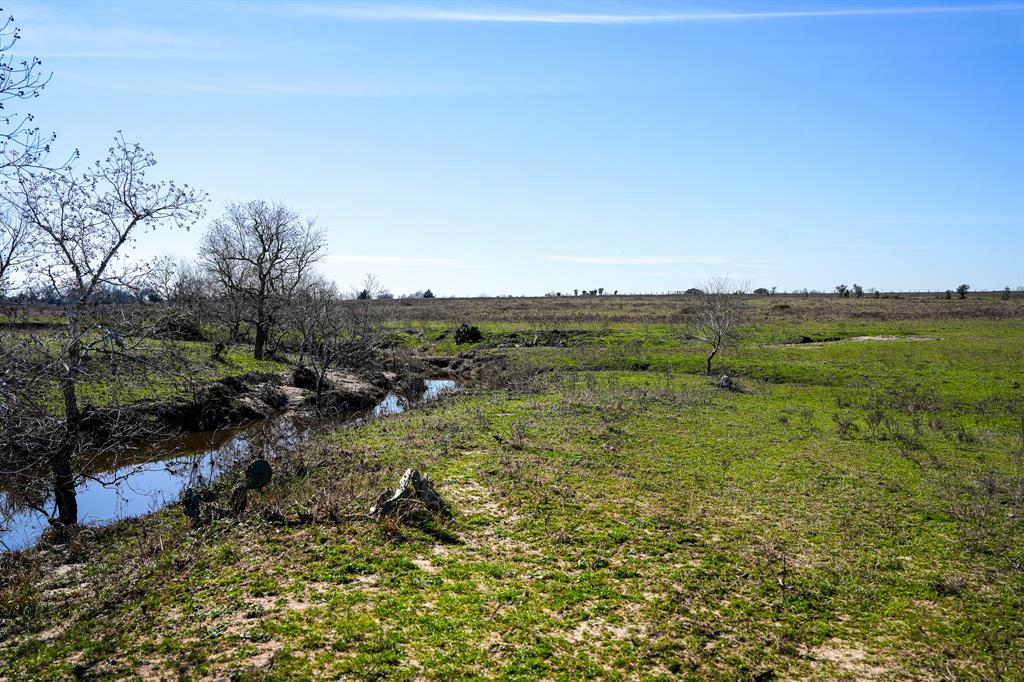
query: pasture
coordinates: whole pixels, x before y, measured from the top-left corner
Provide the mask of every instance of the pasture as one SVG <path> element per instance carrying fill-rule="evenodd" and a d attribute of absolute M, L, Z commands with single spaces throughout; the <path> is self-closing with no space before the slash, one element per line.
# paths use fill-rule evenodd
<path fill-rule="evenodd" d="M 742 341 L 716 361 L 715 378 L 703 375 L 703 356 L 673 323 L 686 301 L 670 298 L 416 300 L 393 327 L 404 348 L 423 357 L 462 356 L 466 369 L 464 390 L 426 407 L 320 434 L 279 465 L 272 485 L 253 498 L 244 516 L 191 530 L 178 506 L 103 528 L 82 527 L 68 543 L 4 555 L 0 587 L 0 679 L 59 679 L 73 677 L 447 679 L 492 678 L 604 679 L 1014 679 L 1024 676 L 1024 323 L 1020 299 L 948 301 L 929 296 L 894 300 L 767 297 L 751 299 Z M 452 515 L 406 524 L 366 519 L 366 510 L 410 466 L 430 475 Z M 463 320 L 480 325 L 482 341 L 456 346 L 450 330 Z M 728 372 L 739 385 L 737 392 L 714 386 L 717 375 Z"/>

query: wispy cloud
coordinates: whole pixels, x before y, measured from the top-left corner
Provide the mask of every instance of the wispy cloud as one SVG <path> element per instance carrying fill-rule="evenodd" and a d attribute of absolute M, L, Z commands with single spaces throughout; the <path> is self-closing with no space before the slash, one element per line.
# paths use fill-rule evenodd
<path fill-rule="evenodd" d="M 198 57 L 201 49 L 208 47 L 194 38 L 155 27 L 136 26 L 130 27 L 102 27 L 83 22 L 79 24 L 72 23 L 67 19 L 57 18 L 45 13 L 31 14 L 24 18 L 26 42 L 20 48 L 29 50 L 38 57 L 56 59 L 137 59 L 141 60 L 162 59 L 194 59 Z"/>
<path fill-rule="evenodd" d="M 544 260 L 559 262 L 584 264 L 626 266 L 631 265 L 661 265 L 684 264 L 726 264 L 726 259 L 714 256 L 664 256 L 642 257 L 617 257 L 595 256 L 565 255 L 549 255 L 543 257 Z"/>
<path fill-rule="evenodd" d="M 1022 4 L 1001 3 L 911 6 L 878 6 L 792 10 L 656 12 L 576 12 L 553 9 L 537 9 L 533 6 L 502 5 L 489 8 L 476 4 L 468 5 L 422 4 L 383 2 L 379 3 L 327 3 L 286 5 L 287 11 L 311 16 L 348 20 L 557 24 L 595 24 L 599 25 L 762 21 L 771 20 L 882 16 L 1015 12 L 1024 11 Z"/>
<path fill-rule="evenodd" d="M 290 82 L 283 76 L 275 80 L 268 77 L 262 82 L 252 82 L 237 79 L 231 82 L 218 82 L 212 78 L 205 82 L 191 80 L 191 76 L 177 78 L 173 76 L 160 79 L 155 79 L 136 71 L 119 70 L 112 76 L 105 72 L 86 71 L 84 76 L 68 68 L 59 72 L 57 78 L 83 87 L 104 89 L 150 96 L 200 96 L 254 98 L 291 98 L 304 97 L 339 98 L 371 98 L 437 96 L 447 95 L 458 91 L 454 89 L 445 90 L 443 86 L 434 87 L 431 83 L 405 85 L 401 83 L 385 84 L 379 83 L 367 84 L 334 82 L 328 79 L 322 81 Z"/>
<path fill-rule="evenodd" d="M 183 94 L 201 94 L 246 97 L 383 97 L 393 93 L 389 89 L 376 86 L 347 86 L 331 83 L 280 83 L 268 82 L 238 85 L 225 85 L 214 83 L 189 83 L 177 83 L 177 90 Z M 393 91 L 404 95 L 416 93 L 397 90 Z"/>
<path fill-rule="evenodd" d="M 413 266 L 443 268 L 470 269 L 492 269 L 489 266 L 461 259 L 411 256 L 343 254 L 331 254 L 326 257 L 325 262 L 333 264 L 361 265 L 400 266 Z"/>

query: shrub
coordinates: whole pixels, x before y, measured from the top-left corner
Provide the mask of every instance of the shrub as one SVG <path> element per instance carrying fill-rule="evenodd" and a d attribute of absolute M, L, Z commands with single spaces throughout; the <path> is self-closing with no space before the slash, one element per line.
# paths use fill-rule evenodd
<path fill-rule="evenodd" d="M 482 334 L 477 326 L 463 323 L 456 328 L 454 335 L 455 344 L 459 345 L 478 342 L 482 339 Z"/>
<path fill-rule="evenodd" d="M 832 415 L 832 419 L 836 424 L 839 437 L 845 439 L 853 437 L 859 429 L 852 415 L 846 412 L 837 412 Z"/>

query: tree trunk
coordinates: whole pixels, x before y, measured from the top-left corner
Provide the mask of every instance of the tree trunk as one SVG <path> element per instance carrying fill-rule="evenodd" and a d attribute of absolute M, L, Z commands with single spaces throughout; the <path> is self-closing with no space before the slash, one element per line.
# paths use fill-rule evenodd
<path fill-rule="evenodd" d="M 78 515 L 77 500 L 73 470 L 73 459 L 80 443 L 80 415 L 77 399 L 77 374 L 80 363 L 80 346 L 76 338 L 70 345 L 68 351 L 68 371 L 60 381 L 65 411 L 65 440 L 51 457 L 51 467 L 53 476 L 54 496 L 58 513 L 57 523 L 62 526 L 76 525 Z M 78 334 L 75 329 L 72 334 Z"/>
<path fill-rule="evenodd" d="M 254 358 L 257 360 L 264 360 L 265 348 L 267 336 L 266 324 L 261 322 L 256 324 L 254 350 Z"/>
<path fill-rule="evenodd" d="M 72 439 L 77 437 L 69 434 L 68 441 L 51 457 L 51 466 L 53 474 L 54 495 L 57 508 L 57 515 L 56 524 L 62 527 L 76 525 L 78 513 L 77 497 L 72 469 L 72 458 L 76 448 L 76 443 Z"/>
<path fill-rule="evenodd" d="M 706 361 L 706 374 L 711 375 L 712 371 L 712 362 L 718 351 L 717 347 L 707 356 Z"/>

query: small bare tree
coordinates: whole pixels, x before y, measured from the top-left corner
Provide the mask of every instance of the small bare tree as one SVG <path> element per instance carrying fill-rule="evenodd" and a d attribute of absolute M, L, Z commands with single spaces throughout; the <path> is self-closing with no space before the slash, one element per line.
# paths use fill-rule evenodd
<path fill-rule="evenodd" d="M 370 274 L 348 295 L 342 295 L 334 283 L 319 277 L 313 277 L 297 292 L 282 321 L 292 337 L 299 340 L 299 362 L 312 372 L 314 385 L 319 400 L 329 373 L 338 368 L 364 369 L 378 366 L 383 349 L 382 334 L 384 323 L 393 317 L 395 306 L 393 299 L 379 297 L 383 290 L 375 275 Z"/>
<path fill-rule="evenodd" d="M 23 223 L 28 230 L 32 261 L 25 267 L 28 280 L 45 283 L 61 307 L 64 318 L 63 329 L 47 338 L 34 340 L 35 370 L 55 382 L 63 401 L 59 443 L 51 449 L 50 464 L 59 525 L 77 524 L 76 484 L 82 447 L 82 408 L 79 391 L 90 353 L 109 356 L 112 368 L 117 358 L 129 358 L 132 349 L 128 340 L 138 349 L 147 335 L 144 331 L 122 329 L 127 320 L 104 320 L 105 304 L 117 292 L 127 296 L 148 286 L 152 264 L 134 262 L 128 257 L 137 234 L 164 227 L 188 228 L 200 217 L 206 194 L 172 183 L 146 181 L 146 171 L 157 163 L 150 153 L 118 136 L 105 161 L 98 162 L 83 172 L 18 170 L 16 199 Z"/>
<path fill-rule="evenodd" d="M 240 320 L 251 324 L 255 332 L 254 359 L 265 358 L 266 346 L 285 309 L 293 302 L 298 291 L 309 282 L 313 267 L 321 258 L 325 243 L 325 233 L 311 220 L 302 220 L 298 213 L 285 206 L 258 200 L 229 204 L 223 216 L 212 224 L 203 239 L 201 249 L 201 263 L 219 287 L 218 295 L 230 301 Z"/>
<path fill-rule="evenodd" d="M 694 298 L 694 306 L 688 317 L 686 329 L 689 337 L 708 349 L 706 360 L 706 373 L 711 375 L 713 359 L 725 349 L 735 344 L 738 339 L 739 329 L 743 316 L 744 304 L 743 297 L 746 291 L 746 284 L 738 285 L 725 277 L 714 277 L 700 284 Z"/>
<path fill-rule="evenodd" d="M 341 362 L 344 353 L 343 338 L 345 334 L 346 322 L 341 312 L 342 298 L 335 283 L 322 278 L 313 278 L 298 294 L 291 308 L 292 329 L 300 337 L 300 349 L 299 362 L 307 367 L 313 373 L 317 402 L 320 402 L 328 373 Z"/>
<path fill-rule="evenodd" d="M 342 309 L 346 322 L 346 329 L 347 335 L 351 340 L 364 342 L 376 337 L 382 324 L 392 317 L 394 306 L 390 298 L 380 296 L 385 291 L 377 277 L 374 273 L 367 273 L 360 285 L 352 288 L 351 300 L 346 302 Z"/>
<path fill-rule="evenodd" d="M 28 246 L 28 230 L 16 207 L 9 207 L 0 211 L 0 297 L 6 295 L 10 284 L 9 276 L 30 258 Z"/>
<path fill-rule="evenodd" d="M 308 281 L 296 294 L 291 305 L 284 312 L 280 326 L 285 329 L 287 334 L 297 341 L 298 364 L 303 365 L 314 347 L 326 323 L 339 334 L 342 326 L 340 308 L 342 298 L 334 282 L 319 276 L 311 276 Z"/>

